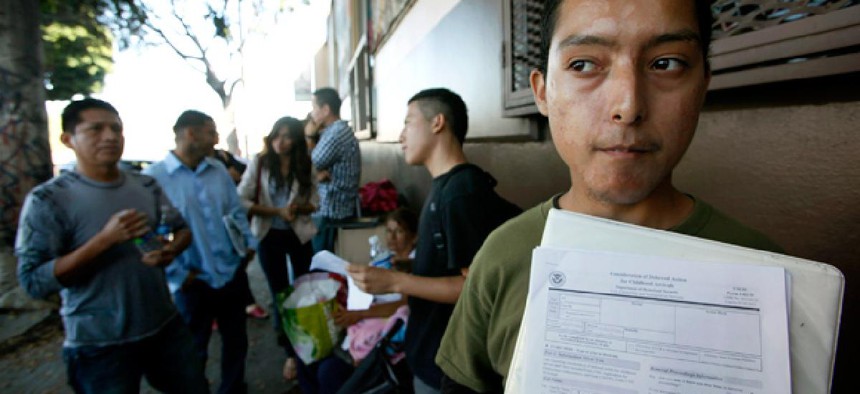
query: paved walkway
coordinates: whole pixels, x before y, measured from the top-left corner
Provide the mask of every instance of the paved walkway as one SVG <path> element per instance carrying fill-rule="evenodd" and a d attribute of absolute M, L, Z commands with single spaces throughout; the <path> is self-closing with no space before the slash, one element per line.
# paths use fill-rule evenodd
<path fill-rule="evenodd" d="M 65 367 L 61 357 L 61 348 L 63 337 L 62 327 L 59 317 L 54 313 L 47 316 L 38 316 L 31 313 L 16 313 L 8 312 L 0 313 L 1 332 L 22 326 L 30 327 L 24 335 L 0 340 L 0 393 L 72 393 L 66 382 Z M 273 394 L 300 393 L 293 382 L 285 382 L 281 376 L 281 370 L 285 357 L 283 350 L 277 347 L 270 320 L 248 319 L 249 347 L 246 377 L 250 393 Z M 256 260 L 248 269 L 252 290 L 258 302 L 269 310 L 268 304 L 270 299 L 264 277 Z M 220 338 L 216 333 L 211 340 L 206 373 L 213 391 L 217 388 L 220 357 Z M 142 393 L 155 393 L 144 383 Z"/>

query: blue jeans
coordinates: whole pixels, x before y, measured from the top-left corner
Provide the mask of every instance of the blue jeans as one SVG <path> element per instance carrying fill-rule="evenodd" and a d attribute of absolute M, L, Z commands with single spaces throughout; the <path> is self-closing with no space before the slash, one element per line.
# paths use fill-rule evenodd
<path fill-rule="evenodd" d="M 67 367 L 68 382 L 76 393 L 139 393 L 141 377 L 145 376 L 150 385 L 162 392 L 175 393 L 209 393 L 204 373 L 204 364 L 195 351 L 190 331 L 177 315 L 153 336 L 129 343 L 105 346 L 85 346 L 63 349 L 63 358 Z"/>
<path fill-rule="evenodd" d="M 240 267 L 232 279 L 222 288 L 214 289 L 201 280 L 194 280 L 186 287 L 174 293 L 174 299 L 180 313 L 191 331 L 196 351 L 201 358 L 206 361 L 209 340 L 211 336 L 213 321 L 217 322 L 222 341 L 221 364 L 221 383 L 217 393 L 244 393 L 247 389 L 244 379 L 248 345 L 244 294 L 242 290 L 242 281 L 247 281 L 247 273 Z"/>

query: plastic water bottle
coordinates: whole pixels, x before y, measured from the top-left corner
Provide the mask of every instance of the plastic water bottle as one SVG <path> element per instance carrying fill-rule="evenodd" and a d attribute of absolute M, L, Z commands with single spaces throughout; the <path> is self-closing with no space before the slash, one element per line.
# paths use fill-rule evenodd
<path fill-rule="evenodd" d="M 169 219 L 170 213 L 173 208 L 168 205 L 163 205 L 161 208 L 161 214 L 160 218 L 155 230 L 156 235 L 167 241 L 172 241 L 172 228 L 169 223 Z"/>
<path fill-rule="evenodd" d="M 375 261 L 377 257 L 380 253 L 380 241 L 378 235 L 373 235 L 369 237 L 370 251 L 370 260 L 371 262 Z"/>

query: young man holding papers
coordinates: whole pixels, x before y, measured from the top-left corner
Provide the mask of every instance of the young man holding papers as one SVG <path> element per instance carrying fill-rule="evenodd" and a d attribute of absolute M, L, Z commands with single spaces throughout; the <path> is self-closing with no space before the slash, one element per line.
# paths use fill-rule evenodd
<path fill-rule="evenodd" d="M 531 73 L 531 84 L 536 103 L 541 113 L 548 117 L 554 145 L 570 170 L 571 188 L 510 221 L 491 234 L 471 265 L 470 272 L 435 360 L 446 375 L 443 392 L 501 392 L 507 376 L 527 296 L 532 250 L 539 245 L 549 210 L 555 208 L 760 249 L 776 251 L 780 248 L 761 234 L 732 220 L 702 201 L 675 189 L 671 174 L 691 142 L 710 78 L 707 56 L 712 18 L 708 2 L 684 0 L 609 0 L 547 0 L 542 23 L 542 65 Z"/>

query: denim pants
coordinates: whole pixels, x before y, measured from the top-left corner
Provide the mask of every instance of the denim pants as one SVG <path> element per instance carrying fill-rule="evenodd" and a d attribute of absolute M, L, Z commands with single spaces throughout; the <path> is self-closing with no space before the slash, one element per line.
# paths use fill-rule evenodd
<path fill-rule="evenodd" d="M 313 250 L 310 242 L 302 244 L 293 230 L 270 229 L 258 246 L 258 256 L 261 267 L 264 272 L 270 291 L 272 302 L 271 308 L 272 324 L 281 345 L 285 347 L 288 356 L 294 356 L 295 354 L 287 340 L 281 326 L 281 317 L 278 309 L 275 304 L 275 294 L 285 291 L 290 286 L 287 265 L 287 255 L 289 255 L 295 278 L 309 271 Z"/>
<path fill-rule="evenodd" d="M 66 363 L 68 382 L 76 393 L 139 393 L 141 377 L 145 376 L 150 385 L 160 391 L 171 393 L 209 393 L 204 373 L 204 363 L 195 350 L 190 332 L 179 316 L 175 316 L 154 335 L 134 342 L 105 346 L 85 346 L 63 349 L 63 358 Z"/>
<path fill-rule="evenodd" d="M 242 281 L 247 282 L 247 273 L 240 267 L 232 279 L 224 287 L 217 289 L 212 288 L 205 282 L 195 279 L 186 287 L 174 293 L 174 300 L 193 337 L 196 351 L 204 361 L 207 357 L 208 344 L 211 336 L 213 321 L 217 323 L 222 342 L 220 377 L 222 381 L 217 393 L 246 393 L 246 386 L 244 381 L 245 371 L 245 364 L 248 348 L 247 332 L 244 294 L 242 290 Z"/>

